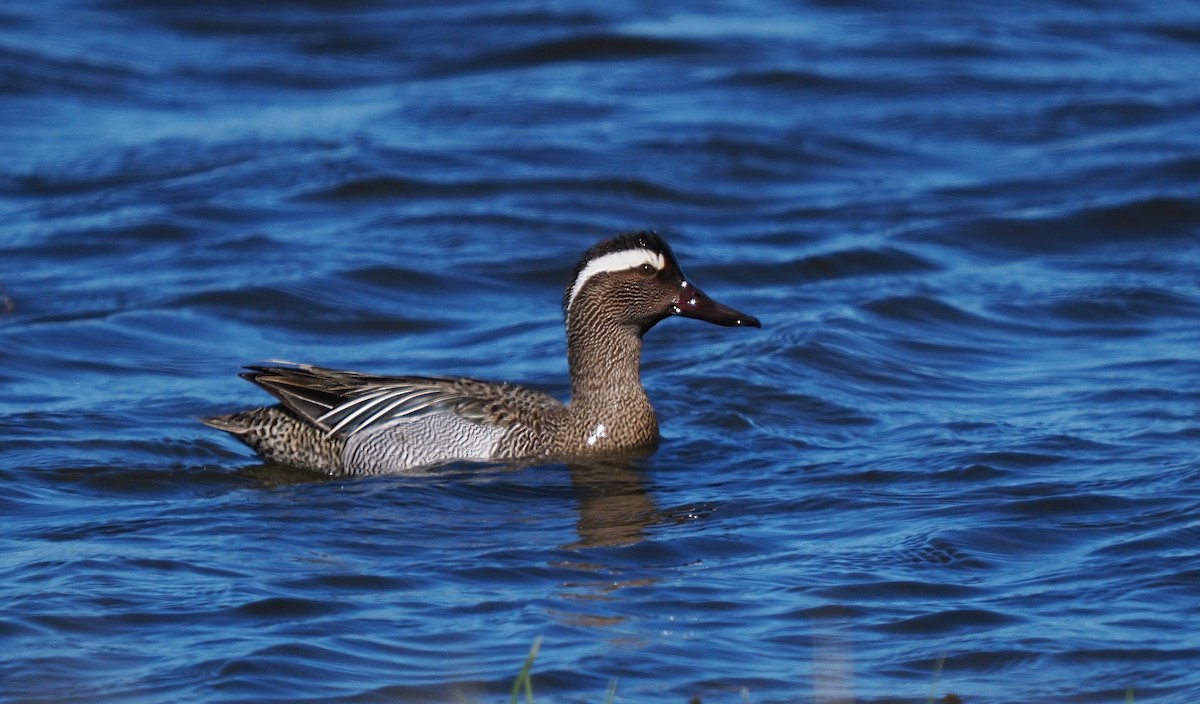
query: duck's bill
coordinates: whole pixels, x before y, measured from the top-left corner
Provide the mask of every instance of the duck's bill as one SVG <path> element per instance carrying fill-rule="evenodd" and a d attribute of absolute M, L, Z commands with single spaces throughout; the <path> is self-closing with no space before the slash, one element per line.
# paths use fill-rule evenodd
<path fill-rule="evenodd" d="M 724 326 L 738 326 L 761 327 L 759 320 L 714 300 L 692 285 L 685 280 L 673 305 L 672 312 L 680 316 L 697 319 Z"/>

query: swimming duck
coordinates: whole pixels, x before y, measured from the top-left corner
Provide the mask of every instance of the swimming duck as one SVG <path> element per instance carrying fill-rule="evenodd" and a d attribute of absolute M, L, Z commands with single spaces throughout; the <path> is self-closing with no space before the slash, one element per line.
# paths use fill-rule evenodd
<path fill-rule="evenodd" d="M 651 231 L 637 231 L 601 241 L 583 253 L 562 296 L 572 397 L 568 404 L 528 387 L 463 378 L 422 376 L 383 376 L 297 364 L 247 367 L 241 375 L 275 397 L 279 404 L 203 419 L 207 425 L 228 432 L 268 460 L 336 475 L 393 473 L 453 461 L 563 460 L 606 457 L 654 449 L 660 439 L 656 417 L 640 382 L 641 337 L 658 322 L 674 314 L 726 326 L 761 326 L 757 319 L 710 299 L 685 277 L 666 240 Z"/>

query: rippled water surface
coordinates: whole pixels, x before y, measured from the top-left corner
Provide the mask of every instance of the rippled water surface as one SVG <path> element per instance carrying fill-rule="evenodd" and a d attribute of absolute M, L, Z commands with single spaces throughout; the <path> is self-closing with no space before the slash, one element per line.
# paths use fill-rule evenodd
<path fill-rule="evenodd" d="M 784 3 L 458 2 L 454 3 L 49 1 L 0 8 L 0 698 L 17 702 L 504 701 L 534 639 L 543 639 L 532 673 L 536 702 L 601 701 L 615 677 L 616 702 L 913 702 L 954 694 L 964 702 L 1126 702 L 1200 702 L 1200 11 L 1194 3 Z M 647 335 L 642 374 L 665 436 L 657 453 L 638 461 L 598 466 L 451 466 L 423 476 L 330 480 L 258 462 L 246 449 L 196 419 L 269 400 L 234 375 L 241 364 L 279 358 L 375 372 L 467 375 L 529 384 L 561 396 L 568 388 L 558 300 L 577 256 L 599 237 L 646 226 L 667 235 L 688 274 L 713 296 L 763 319 L 763 330 L 732 330 L 672 318 Z"/>

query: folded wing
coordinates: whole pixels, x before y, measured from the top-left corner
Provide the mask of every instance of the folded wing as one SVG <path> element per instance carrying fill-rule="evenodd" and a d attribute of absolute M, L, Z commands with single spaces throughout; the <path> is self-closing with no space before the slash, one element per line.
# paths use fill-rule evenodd
<path fill-rule="evenodd" d="M 329 434 L 347 437 L 369 430 L 438 413 L 448 413 L 473 422 L 498 427 L 507 427 L 519 421 L 522 409 L 559 403 L 537 392 L 517 387 L 499 386 L 465 378 L 402 376 L 383 376 L 333 370 L 310 365 L 290 364 L 286 366 L 251 366 L 241 375 L 267 391 L 298 416 Z"/>

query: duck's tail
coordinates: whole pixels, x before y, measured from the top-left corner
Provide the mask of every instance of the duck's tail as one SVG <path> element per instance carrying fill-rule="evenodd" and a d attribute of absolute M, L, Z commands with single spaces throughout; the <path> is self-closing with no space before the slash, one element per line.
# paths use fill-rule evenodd
<path fill-rule="evenodd" d="M 298 418 L 286 408 L 278 405 L 200 419 L 204 424 L 230 434 L 251 448 L 265 460 L 278 462 L 330 474 L 340 474 L 343 470 L 343 459 L 344 440 L 339 436 L 331 436 L 320 429 Z"/>

